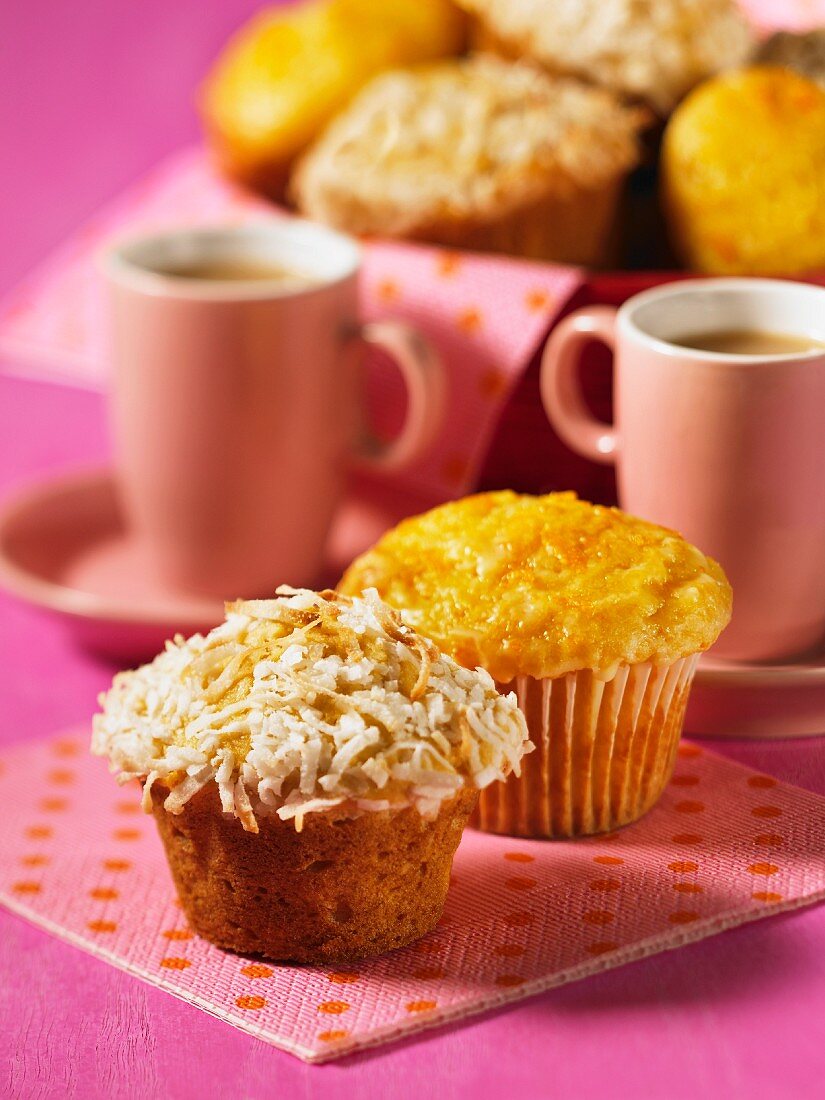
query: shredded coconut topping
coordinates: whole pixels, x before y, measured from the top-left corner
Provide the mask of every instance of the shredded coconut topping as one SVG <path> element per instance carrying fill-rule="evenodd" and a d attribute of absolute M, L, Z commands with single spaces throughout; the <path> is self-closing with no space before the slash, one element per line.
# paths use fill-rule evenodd
<path fill-rule="evenodd" d="M 280 588 L 276 599 L 227 604 L 227 621 L 205 636 L 178 637 L 148 665 L 116 676 L 111 690 L 99 698 L 103 713 L 94 716 L 92 752 L 107 756 L 121 783 L 137 778 L 144 782 L 144 809 L 151 809 L 151 787 L 157 782 L 170 789 L 163 806 L 177 814 L 199 790 L 214 780 L 225 812 L 235 814 L 247 831 L 258 832 L 257 818 L 273 813 L 300 826 L 304 815 L 338 808 L 351 812 L 383 810 L 413 804 L 424 817 L 435 817 L 442 803 L 466 785 L 480 789 L 518 769 L 522 754 L 533 749 L 514 694 L 499 695 L 488 672 L 463 668 L 414 631 L 370 589 L 357 599 L 335 593 Z"/>

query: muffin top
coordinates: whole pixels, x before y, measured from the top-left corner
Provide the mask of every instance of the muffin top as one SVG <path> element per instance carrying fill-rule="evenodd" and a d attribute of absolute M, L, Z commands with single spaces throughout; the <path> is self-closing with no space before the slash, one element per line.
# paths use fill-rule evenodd
<path fill-rule="evenodd" d="M 665 115 L 690 88 L 713 73 L 746 61 L 753 47 L 754 36 L 735 0 L 459 0 L 460 6 L 477 15 L 490 32 L 507 47 L 521 51 L 556 72 L 571 74 L 610 88 L 622 94 L 643 100 Z"/>
<path fill-rule="evenodd" d="M 258 832 L 257 816 L 274 813 L 301 828 L 303 815 L 338 808 L 338 812 L 379 811 L 413 804 L 425 818 L 436 816 L 442 802 L 464 787 L 482 788 L 515 770 L 529 745 L 525 723 L 514 696 L 501 697 L 487 671 L 464 669 L 407 626 L 373 591 L 355 599 L 333 593 L 281 588 L 279 598 L 228 604 L 226 621 L 205 636 L 179 637 L 148 665 L 117 675 L 93 724 L 92 752 L 107 756 L 120 781 L 144 780 L 144 808 L 151 809 L 150 791 L 155 782 L 170 790 L 163 806 L 177 814 L 197 791 L 215 781 L 225 813 L 234 813 L 247 831 Z"/>
<path fill-rule="evenodd" d="M 340 588 L 351 594 L 373 586 L 412 625 L 466 666 L 482 665 L 502 684 L 519 675 L 551 678 L 586 667 L 608 678 L 620 663 L 666 663 L 709 647 L 730 619 L 731 591 L 721 567 L 674 532 L 608 507 L 594 506 L 567 492 L 535 497 L 500 491 L 468 497 L 402 522 L 348 568 Z"/>
<path fill-rule="evenodd" d="M 695 89 L 673 114 L 662 139 L 661 186 L 673 244 L 688 265 L 703 272 L 725 275 L 789 275 L 820 269 L 825 263 L 825 87 L 787 68 L 776 65 L 756 65 L 723 74 Z"/>
<path fill-rule="evenodd" d="M 324 133 L 297 168 L 292 185 L 299 206 L 307 215 L 354 232 L 409 236 L 446 221 L 494 219 L 550 194 L 566 197 L 581 188 L 594 188 L 622 173 L 638 160 L 637 133 L 646 118 L 645 112 L 623 106 L 611 94 L 568 80 L 551 77 L 532 65 L 479 56 L 415 69 L 394 71 L 374 79 Z"/>

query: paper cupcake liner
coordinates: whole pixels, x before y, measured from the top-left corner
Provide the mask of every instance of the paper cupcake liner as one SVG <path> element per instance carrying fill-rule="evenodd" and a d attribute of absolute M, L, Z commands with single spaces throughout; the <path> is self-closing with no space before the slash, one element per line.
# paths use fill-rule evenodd
<path fill-rule="evenodd" d="M 523 759 L 521 775 L 483 790 L 471 824 L 488 832 L 528 837 L 571 837 L 609 831 L 638 819 L 656 802 L 671 777 L 698 655 L 691 655 L 667 665 L 644 663 L 620 666 L 611 680 L 603 680 L 587 669 L 556 678 L 536 679 L 522 675 L 500 689 L 515 691 L 536 750 Z"/>
<path fill-rule="evenodd" d="M 597 267 L 609 265 L 615 258 L 617 215 L 625 178 L 623 174 L 595 189 L 579 190 L 568 196 L 551 195 L 516 209 L 492 221 L 461 221 L 437 223 L 428 227 L 420 236 L 430 242 L 475 251 L 504 253 L 530 259 Z"/>

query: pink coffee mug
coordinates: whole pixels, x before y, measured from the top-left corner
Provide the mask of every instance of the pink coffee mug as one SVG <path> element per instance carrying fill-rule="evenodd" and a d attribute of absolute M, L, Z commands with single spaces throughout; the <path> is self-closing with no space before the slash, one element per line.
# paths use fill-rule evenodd
<path fill-rule="evenodd" d="M 550 336 L 543 354 L 541 384 L 544 407 L 557 433 L 571 448 L 599 463 L 616 463 L 620 505 L 628 511 L 677 530 L 724 566 L 734 590 L 734 618 L 713 650 L 720 656 L 742 660 L 777 659 L 803 651 L 825 637 L 825 349 L 775 355 L 747 355 L 710 352 L 678 345 L 682 338 L 720 331 L 756 330 L 825 340 L 825 288 L 768 279 L 702 279 L 669 284 L 634 296 L 617 311 L 606 307 L 585 308 L 564 319 Z M 590 340 L 600 340 L 614 349 L 614 426 L 595 420 L 586 408 L 577 376 L 581 348 Z"/>
<path fill-rule="evenodd" d="M 112 311 L 114 378 L 111 409 L 118 478 L 126 515 L 160 580 L 181 591 L 225 598 L 270 595 L 279 583 L 310 584 L 318 579 L 330 526 L 353 462 L 388 471 L 412 461 L 431 443 L 443 423 L 446 381 L 438 358 L 422 336 L 402 322 L 389 320 L 363 325 L 357 321 L 357 284 L 362 252 L 355 241 L 323 227 L 296 219 L 272 220 L 230 227 L 184 229 L 116 243 L 103 258 Z M 365 344 L 381 347 L 393 359 L 406 381 L 407 418 L 396 440 L 382 445 L 364 425 L 360 352 Z"/>

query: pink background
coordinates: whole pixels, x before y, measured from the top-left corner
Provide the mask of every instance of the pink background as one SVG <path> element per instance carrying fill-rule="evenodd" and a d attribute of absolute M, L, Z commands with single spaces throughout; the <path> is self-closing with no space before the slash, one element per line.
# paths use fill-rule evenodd
<path fill-rule="evenodd" d="M 0 912 L 0 1091 L 15 1096 L 129 1097 L 133 1096 L 370 1097 L 403 1096 L 476 1097 L 570 1095 L 581 1097 L 767 1097 L 815 1095 L 821 1090 L 825 1034 L 825 910 L 821 907 L 743 929 L 549 993 L 496 1015 L 327 1066 L 308 1067 L 60 943 L 16 917 Z M 67 4 L 33 0 L 0 7 L 0 192 L 4 199 L 0 291 L 7 289 L 84 218 L 163 155 L 198 135 L 188 103 L 191 87 L 227 34 L 256 4 L 240 0 L 208 5 L 190 0 Z M 34 738 L 86 719 L 112 669 L 75 651 L 50 620 L 1 596 L 0 601 L 0 741 Z M 23 479 L 108 455 L 99 396 L 0 376 L 0 493 Z M 820 741 L 767 745 L 729 745 L 723 751 L 767 772 L 825 794 L 825 755 Z"/>

